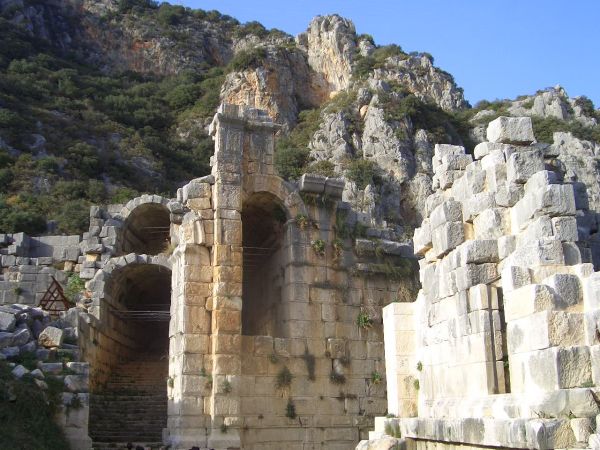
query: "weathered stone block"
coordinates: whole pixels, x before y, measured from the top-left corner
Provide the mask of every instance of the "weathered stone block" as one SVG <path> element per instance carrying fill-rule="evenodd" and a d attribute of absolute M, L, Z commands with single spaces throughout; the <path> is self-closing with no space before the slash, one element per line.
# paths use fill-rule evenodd
<path fill-rule="evenodd" d="M 474 234 L 476 239 L 497 239 L 506 234 L 508 226 L 507 227 L 506 213 L 504 209 L 500 208 L 493 208 L 482 211 L 474 218 L 473 223 Z"/>
<path fill-rule="evenodd" d="M 516 152 L 510 155 L 507 161 L 507 181 L 510 183 L 518 183 L 523 184 L 527 182 L 531 176 L 540 171 L 544 170 L 544 162 L 541 150 L 531 150 L 533 151 Z"/>
<path fill-rule="evenodd" d="M 548 392 L 560 389 L 574 388 L 591 383 L 591 364 L 589 347 L 579 346 L 565 348 L 555 347 L 512 355 L 509 357 L 511 381 L 511 389 L 513 393 L 523 393 Z"/>
<path fill-rule="evenodd" d="M 15 328 L 16 321 L 15 316 L 13 313 L 6 312 L 2 311 L 0 311 L 0 331 L 12 332 Z"/>
<path fill-rule="evenodd" d="M 535 141 L 531 119 L 530 117 L 509 117 L 501 116 L 489 123 L 487 130 L 487 140 L 493 143 L 520 144 L 528 145 Z"/>
<path fill-rule="evenodd" d="M 38 343 L 42 346 L 48 348 L 55 347 L 59 347 L 62 345 L 64 333 L 63 330 L 55 327 L 49 326 L 44 329 L 40 334 L 38 338 Z"/>
<path fill-rule="evenodd" d="M 496 240 L 468 240 L 456 248 L 460 255 L 460 261 L 461 265 L 470 264 L 476 264 L 496 262 L 498 261 L 498 248 Z"/>
<path fill-rule="evenodd" d="M 575 346 L 584 344 L 583 319 L 583 314 L 561 312 L 563 311 L 542 311 L 507 323 L 507 342 L 509 354 L 513 354 L 559 346 Z"/>
<path fill-rule="evenodd" d="M 439 257 L 442 256 L 462 243 L 465 239 L 463 223 L 461 222 L 449 222 L 440 226 L 433 230 L 432 235 L 433 250 L 435 255 Z"/>
<path fill-rule="evenodd" d="M 462 222 L 462 203 L 452 200 L 448 200 L 436 207 L 432 212 L 430 216 L 430 223 L 431 229 L 435 229 L 444 224 L 450 222 Z"/>
<path fill-rule="evenodd" d="M 415 229 L 413 238 L 414 252 L 419 255 L 424 255 L 432 246 L 432 236 L 430 224 L 429 219 L 424 219 L 420 227 Z"/>
<path fill-rule="evenodd" d="M 574 242 L 579 240 L 579 236 L 577 224 L 577 221 L 575 217 L 553 217 L 552 220 L 552 225 L 553 233 L 555 238 L 561 241 L 570 241 Z"/>
<path fill-rule="evenodd" d="M 456 282 L 458 290 L 465 290 L 473 286 L 480 284 L 486 284 L 490 283 L 498 278 L 497 265 L 494 263 L 485 263 L 483 264 L 467 264 L 466 266 L 460 267 L 456 270 Z"/>
<path fill-rule="evenodd" d="M 561 301 L 552 288 L 542 284 L 529 284 L 504 293 L 504 306 L 505 320 L 509 322 L 543 311 L 555 310 L 560 309 Z"/>
<path fill-rule="evenodd" d="M 566 274 L 555 274 L 545 279 L 541 282 L 552 288 L 559 297 L 559 305 L 560 309 L 565 309 L 580 304 L 582 301 L 582 288 L 579 279 L 576 275 Z"/>

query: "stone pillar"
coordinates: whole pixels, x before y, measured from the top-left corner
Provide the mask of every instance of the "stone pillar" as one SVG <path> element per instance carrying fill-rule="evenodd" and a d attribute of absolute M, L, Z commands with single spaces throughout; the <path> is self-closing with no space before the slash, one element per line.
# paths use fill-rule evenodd
<path fill-rule="evenodd" d="M 213 385 L 210 406 L 212 425 L 208 446 L 217 449 L 241 447 L 239 433 L 241 425 L 241 402 L 239 394 L 241 374 L 242 296 L 242 223 L 241 218 L 243 191 L 242 174 L 248 170 L 262 172 L 268 167 L 271 171 L 274 124 L 262 111 L 230 105 L 221 105 L 211 126 L 211 132 L 215 141 L 215 153 L 211 160 L 213 177 L 214 242 L 212 256 L 213 275 L 211 345 Z M 257 156 L 266 149 L 271 159 L 263 161 Z"/>
<path fill-rule="evenodd" d="M 235 386 L 241 374 L 241 357 L 242 259 L 242 224 L 241 220 L 242 198 L 241 174 L 244 139 L 244 127 L 241 111 L 236 107 L 222 105 L 212 124 L 215 142 L 215 153 L 212 159 L 212 173 L 215 178 L 213 189 L 214 221 L 214 244 L 212 257 L 214 282 L 213 289 L 211 342 L 213 385 L 210 406 L 210 412 L 212 419 L 212 428 L 209 440 L 209 447 L 220 448 L 240 447 L 239 426 L 240 403 L 239 394 L 234 390 L 225 386 Z"/>
<path fill-rule="evenodd" d="M 404 303 L 394 302 L 383 308 L 383 320 L 385 332 L 384 337 L 384 343 L 385 349 L 388 409 L 389 413 L 399 417 L 414 417 L 417 413 L 417 372 L 423 367 L 415 360 L 416 332 L 415 334 L 414 311 L 415 303 Z"/>
<path fill-rule="evenodd" d="M 208 248 L 192 243 L 180 245 L 173 255 L 171 320 L 169 333 L 170 339 L 168 391 L 169 404 L 168 409 L 168 441 L 174 448 L 181 449 L 206 444 L 208 430 L 211 424 L 210 417 L 205 410 L 205 402 L 210 398 L 211 388 L 209 359 L 210 339 L 210 316 L 205 305 L 211 294 L 211 283 L 212 275 Z"/>

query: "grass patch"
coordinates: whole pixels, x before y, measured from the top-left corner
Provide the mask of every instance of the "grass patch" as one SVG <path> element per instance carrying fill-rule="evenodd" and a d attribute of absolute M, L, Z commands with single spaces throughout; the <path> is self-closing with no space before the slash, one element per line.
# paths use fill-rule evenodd
<path fill-rule="evenodd" d="M 1 449 L 6 450 L 39 449 L 52 450 L 62 450 L 70 448 L 59 426 L 54 423 L 53 418 L 60 400 L 59 396 L 60 388 L 57 383 L 53 383 L 48 379 L 49 390 L 45 392 L 39 389 L 31 379 L 18 380 L 13 377 L 8 366 L 4 363 L 0 363 L 0 421 L 2 428 Z"/>

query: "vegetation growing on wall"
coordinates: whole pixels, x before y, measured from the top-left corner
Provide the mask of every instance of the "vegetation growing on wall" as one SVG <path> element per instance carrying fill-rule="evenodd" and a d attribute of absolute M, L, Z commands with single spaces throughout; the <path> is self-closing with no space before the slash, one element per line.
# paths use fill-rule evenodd
<path fill-rule="evenodd" d="M 1 448 L 7 450 L 16 450 L 42 448 L 50 450 L 61 450 L 70 448 L 61 430 L 52 418 L 60 401 L 59 392 L 63 382 L 53 384 L 52 380 L 47 380 L 49 390 L 44 392 L 35 385 L 32 378 L 25 377 L 20 380 L 14 378 L 8 365 L 4 362 L 0 362 L 0 422 L 2 426 Z"/>

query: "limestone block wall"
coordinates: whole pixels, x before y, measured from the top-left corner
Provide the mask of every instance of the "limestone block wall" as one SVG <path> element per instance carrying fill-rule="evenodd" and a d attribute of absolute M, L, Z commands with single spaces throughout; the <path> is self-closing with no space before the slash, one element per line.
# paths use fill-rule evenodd
<path fill-rule="evenodd" d="M 381 239 L 356 239 L 351 233 L 358 216 L 339 202 L 343 186 L 338 180 L 306 175 L 297 187 L 272 174 L 274 124 L 258 111 L 226 106 L 219 110 L 212 127 L 216 143 L 212 175 L 194 180 L 179 190 L 177 199 L 185 212 L 171 235 L 176 247 L 171 258 L 173 274 L 171 313 L 169 383 L 169 415 L 166 439 L 175 449 L 197 445 L 218 448 L 273 449 L 282 447 L 349 449 L 372 425 L 374 416 L 386 412 L 384 354 L 381 307 L 393 301 L 408 300 L 407 293 L 416 283 L 395 265 L 413 251 L 412 247 Z M 267 250 L 258 275 L 244 278 L 245 269 L 258 263 L 247 255 L 258 250 Z M 281 382 L 283 370 L 289 371 L 289 381 Z M 247 321 L 253 324 L 245 332 L 241 325 Z M 360 315 L 365 320 L 362 327 L 357 324 Z"/>
<path fill-rule="evenodd" d="M 64 286 L 68 275 L 62 269 L 69 271 L 73 270 L 81 255 L 80 245 L 81 237 L 76 235 L 70 236 L 50 236 L 32 237 L 22 233 L 14 234 L 0 234 L 0 263 L 2 274 L 0 281 L 0 305 L 18 303 L 29 305 L 37 305 L 52 282 L 52 275 Z"/>
<path fill-rule="evenodd" d="M 588 219 L 598 213 L 590 209 L 585 186 L 567 179 L 554 163 L 556 155 L 535 143 L 529 118 L 501 118 L 489 124 L 488 141 L 478 145 L 470 156 L 461 147 L 437 145 L 433 161 L 436 192 L 427 199 L 426 218 L 414 237 L 415 252 L 420 256 L 422 290 L 412 308 L 386 307 L 386 348 L 396 348 L 396 356 L 387 354 L 389 371 L 396 364 L 396 377 L 388 387 L 390 406 L 404 419 L 398 420 L 404 436 L 416 441 L 417 448 L 431 448 L 427 441 L 465 444 L 506 448 L 585 448 L 592 445 L 598 409 L 594 354 L 598 345 L 596 298 L 593 245 L 588 239 L 595 228 Z M 407 371 L 399 362 L 411 312 L 414 316 L 415 350 L 406 359 L 414 365 Z M 406 395 L 398 385 L 411 377 L 418 379 L 418 411 L 405 407 Z"/>

